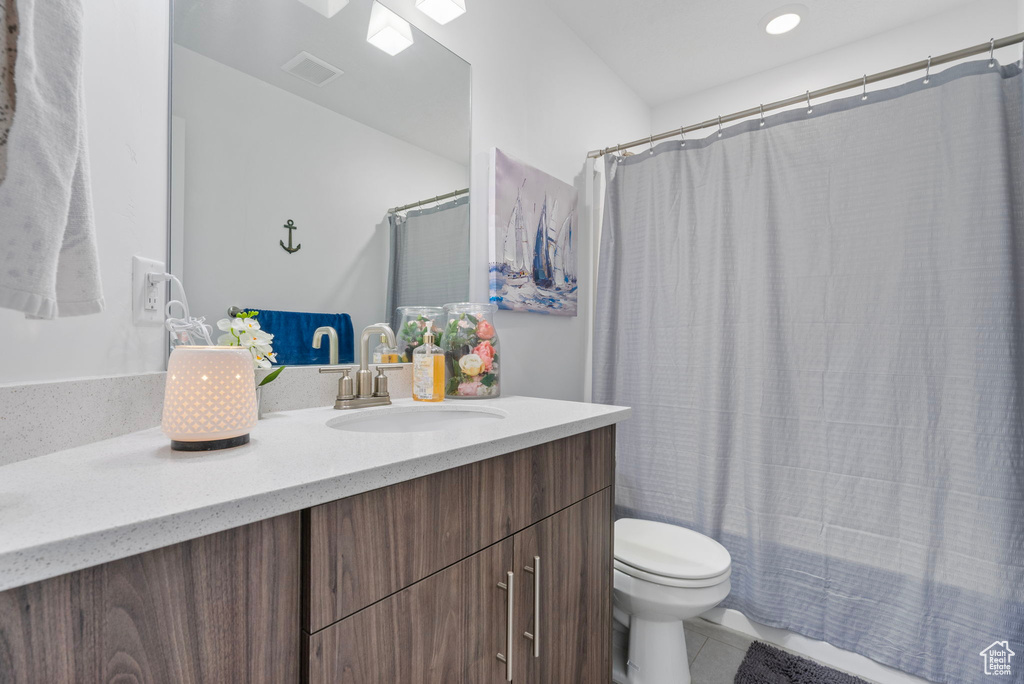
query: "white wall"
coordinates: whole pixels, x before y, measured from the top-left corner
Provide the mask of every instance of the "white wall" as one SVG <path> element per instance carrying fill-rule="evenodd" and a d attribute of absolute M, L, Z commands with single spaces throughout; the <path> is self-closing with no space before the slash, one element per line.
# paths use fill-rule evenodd
<path fill-rule="evenodd" d="M 0 383 L 7 383 L 160 370 L 164 367 L 164 335 L 161 328 L 133 326 L 130 296 L 131 256 L 136 254 L 163 260 L 166 249 L 166 175 L 167 49 L 168 13 L 166 3 L 134 0 L 88 0 L 85 13 L 84 78 L 94 202 L 106 309 L 102 314 L 49 321 L 29 321 L 16 312 L 0 309 Z"/>
<path fill-rule="evenodd" d="M 650 109 L 540 0 L 468 0 L 466 15 L 440 27 L 414 8 L 414 0 L 385 0 L 390 7 L 471 63 L 473 71 L 473 144 L 471 210 L 474 241 L 472 249 L 473 279 L 470 290 L 475 301 L 487 301 L 487 150 L 496 146 L 520 159 L 579 188 L 581 225 L 580 263 L 591 250 L 590 226 L 583 222 L 590 209 L 584 206 L 586 153 L 615 140 L 631 137 L 650 128 Z M 588 361 L 585 354 L 594 281 L 585 279 L 580 282 L 580 317 L 568 318 L 499 311 L 496 323 L 502 345 L 504 393 L 582 400 Z"/>
<path fill-rule="evenodd" d="M 173 112 L 185 121 L 184 244 L 184 281 L 193 315 L 203 315 L 212 324 L 231 306 L 350 313 L 356 333 L 371 323 L 386 319 L 389 234 L 386 209 L 467 187 L 470 169 L 372 128 L 180 46 L 174 46 L 175 87 Z M 290 218 L 298 227 L 292 239 L 303 248 L 289 256 L 280 248 L 279 240 L 289 241 L 283 225 Z"/>
<path fill-rule="evenodd" d="M 95 193 L 102 265 L 109 309 L 101 316 L 47 323 L 26 321 L 8 312 L 0 312 L 6 366 L 0 375 L 0 383 L 163 369 L 163 336 L 158 328 L 134 328 L 131 319 L 128 278 L 132 253 L 164 258 L 166 235 L 166 103 L 167 3 L 126 0 L 89 0 L 86 75 Z M 414 0 L 389 0 L 388 4 L 473 65 L 473 136 L 472 185 L 473 261 L 477 269 L 472 286 L 473 299 L 486 300 L 487 150 L 495 146 L 584 190 L 585 152 L 650 129 L 650 109 L 540 0 L 470 0 L 467 14 L 446 26 L 438 26 L 414 8 Z M 504 350 L 504 392 L 571 399 L 582 399 L 591 281 L 580 286 L 581 316 L 577 318 L 546 317 L 534 314 L 503 314 L 496 320 Z M 582 230 L 581 255 L 591 251 L 590 236 Z"/>
<path fill-rule="evenodd" d="M 977 0 L 950 11 L 774 69 L 751 75 L 655 108 L 652 114 L 652 129 L 657 132 L 712 119 L 716 116 L 753 107 L 760 103 L 783 99 L 801 93 L 924 59 L 931 55 L 941 54 L 1009 35 L 1017 31 L 1024 12 L 1024 0 Z M 1019 59 L 1021 49 L 1013 47 L 998 51 L 997 56 L 1003 64 Z M 901 78 L 868 87 L 881 88 L 899 84 Z M 848 92 L 836 97 L 849 97 L 857 93 Z M 705 137 L 694 133 L 691 137 Z M 901 81 L 920 77 L 912 76 Z"/>

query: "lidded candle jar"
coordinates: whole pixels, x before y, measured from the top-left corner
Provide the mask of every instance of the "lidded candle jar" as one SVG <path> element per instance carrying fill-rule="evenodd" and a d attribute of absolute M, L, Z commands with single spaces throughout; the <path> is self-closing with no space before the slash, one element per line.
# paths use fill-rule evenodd
<path fill-rule="evenodd" d="M 445 354 L 446 380 L 445 393 L 447 398 L 469 399 L 478 398 L 492 398 L 500 396 L 500 364 L 498 336 L 492 322 L 497 306 L 489 303 L 451 303 L 445 305 L 446 322 L 440 345 Z"/>
<path fill-rule="evenodd" d="M 422 306 L 402 306 L 397 309 L 400 319 L 399 327 L 396 332 L 396 340 L 398 349 L 399 361 L 405 363 L 413 362 L 413 352 L 424 343 L 424 334 L 429 330 L 435 334 L 435 341 L 441 337 L 441 324 L 445 315 L 442 307 Z"/>

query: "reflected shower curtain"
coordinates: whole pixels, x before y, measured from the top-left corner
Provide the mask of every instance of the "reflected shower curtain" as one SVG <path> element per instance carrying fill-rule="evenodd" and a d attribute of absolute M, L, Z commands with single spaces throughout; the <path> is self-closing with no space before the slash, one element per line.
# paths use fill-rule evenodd
<path fill-rule="evenodd" d="M 397 331 L 400 319 L 395 310 L 401 306 L 441 306 L 448 303 L 465 301 L 468 297 L 469 285 L 469 197 L 465 196 L 429 209 L 408 211 L 406 216 L 392 213 L 389 217 L 391 232 L 389 278 L 387 301 L 387 313 L 393 329 Z"/>
<path fill-rule="evenodd" d="M 622 160 L 609 159 L 595 331 L 594 400 L 634 407 L 633 418 L 618 427 L 618 515 L 670 521 L 710 535 L 727 546 L 733 557 L 732 593 L 724 604 L 763 624 L 786 628 L 937 682 L 987 682 L 981 651 L 996 641 L 1009 640 L 1015 677 L 1024 676 L 1024 336 L 1024 149 L 1021 72 L 1016 66 L 988 68 L 987 61 L 965 64 L 904 86 L 785 113 L 734 127 L 702 141 L 671 142 Z"/>

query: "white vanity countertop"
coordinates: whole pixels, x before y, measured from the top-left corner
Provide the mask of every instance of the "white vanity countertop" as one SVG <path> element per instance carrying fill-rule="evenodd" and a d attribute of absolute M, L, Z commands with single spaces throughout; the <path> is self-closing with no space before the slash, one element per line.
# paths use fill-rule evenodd
<path fill-rule="evenodd" d="M 216 452 L 174 452 L 158 427 L 0 467 L 0 591 L 411 479 L 619 422 L 629 417 L 629 408 L 523 397 L 471 401 L 452 401 L 434 405 L 446 409 L 486 407 L 504 411 L 507 418 L 446 432 L 372 433 L 338 431 L 325 425 L 332 418 L 357 412 L 319 408 L 269 414 L 254 428 L 249 445 Z M 394 406 L 411 408 L 416 402 L 399 398 Z M 392 406 L 359 411 L 388 412 Z"/>

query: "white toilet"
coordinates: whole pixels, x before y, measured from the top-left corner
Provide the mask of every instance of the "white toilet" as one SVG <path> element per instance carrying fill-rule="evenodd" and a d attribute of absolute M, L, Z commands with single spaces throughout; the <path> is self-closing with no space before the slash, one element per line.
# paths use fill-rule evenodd
<path fill-rule="evenodd" d="M 692 530 L 669 524 L 636 519 L 619 519 L 615 524 L 614 561 L 614 600 L 616 620 L 628 627 L 628 664 L 616 667 L 615 679 L 623 684 L 689 684 L 690 678 L 683 626 L 683 620 L 698 616 L 719 604 L 730 592 L 731 558 L 727 550 L 716 541 Z"/>

